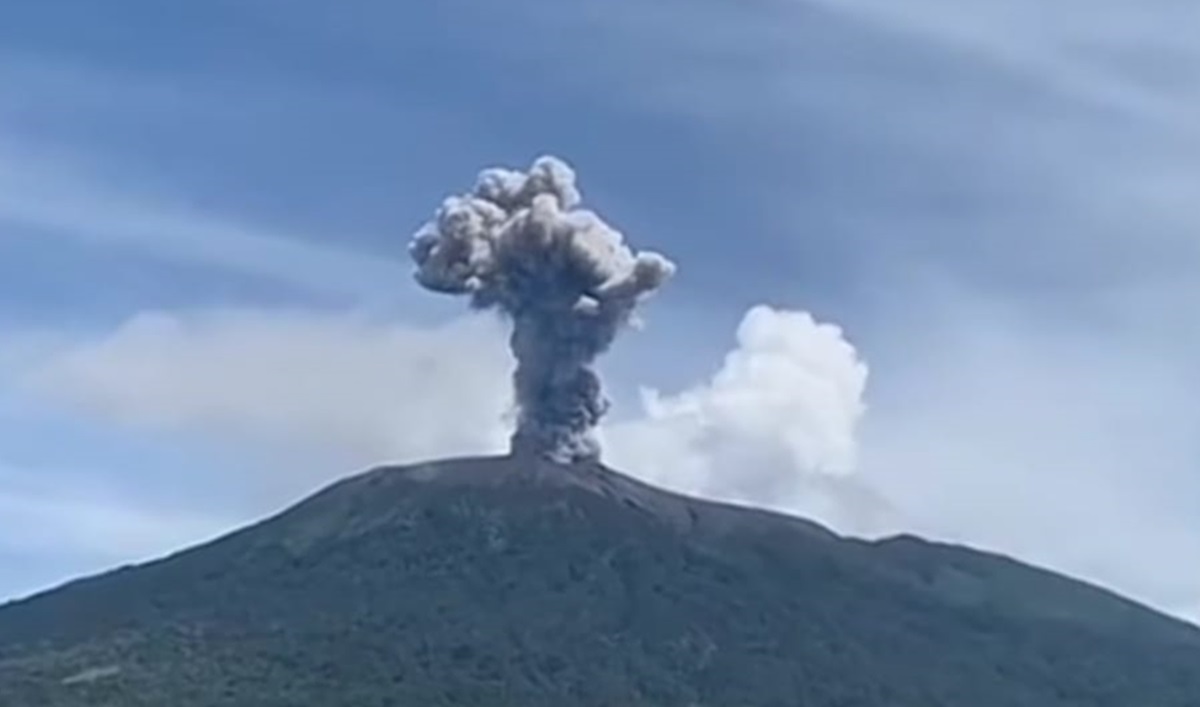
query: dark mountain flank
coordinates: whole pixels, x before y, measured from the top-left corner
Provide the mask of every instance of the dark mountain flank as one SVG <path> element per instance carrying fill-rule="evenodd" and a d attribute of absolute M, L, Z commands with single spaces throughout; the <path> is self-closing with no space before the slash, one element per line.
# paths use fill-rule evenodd
<path fill-rule="evenodd" d="M 903 537 L 877 542 L 845 539 L 804 520 L 681 497 L 642 484 L 591 462 L 561 466 L 537 460 L 507 457 L 454 460 L 374 471 L 336 484 L 272 519 L 172 557 L 92 578 L 0 608 L 0 706 L 229 707 L 637 706 L 720 707 L 1200 707 L 1200 631 L 1099 589 L 995 555 Z"/>

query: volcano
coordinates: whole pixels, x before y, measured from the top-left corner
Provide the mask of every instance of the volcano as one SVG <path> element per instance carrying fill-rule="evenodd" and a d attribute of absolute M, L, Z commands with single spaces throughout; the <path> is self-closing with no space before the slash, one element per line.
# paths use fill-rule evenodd
<path fill-rule="evenodd" d="M 591 461 L 561 466 L 539 458 L 506 457 L 458 459 L 379 469 L 336 483 L 275 517 L 166 559 L 120 569 L 0 607 L 0 706 L 345 707 L 519 706 L 806 707 L 1195 707 L 1200 704 L 1200 630 L 1090 585 L 999 556 L 904 536 L 875 542 L 845 538 L 803 519 L 679 496 L 644 484 Z"/>

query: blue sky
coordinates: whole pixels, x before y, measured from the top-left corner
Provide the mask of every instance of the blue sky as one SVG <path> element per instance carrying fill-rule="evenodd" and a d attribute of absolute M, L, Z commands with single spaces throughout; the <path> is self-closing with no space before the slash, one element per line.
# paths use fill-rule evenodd
<path fill-rule="evenodd" d="M 1200 616 L 1199 405 L 1200 308 L 1200 54 L 1190 36 L 1200 10 L 1167 0 L 1062 2 L 823 0 L 462 3 L 221 1 L 181 4 L 48 0 L 0 8 L 0 557 L 0 597 L 21 594 L 81 573 L 171 550 L 270 512 L 337 476 L 381 460 L 496 447 L 508 363 L 496 323 L 465 320 L 459 305 L 421 292 L 409 278 L 406 239 L 446 194 L 467 188 L 478 168 L 558 153 L 577 167 L 587 200 L 639 245 L 669 253 L 681 271 L 603 364 L 615 399 L 615 458 L 657 469 L 686 443 L 637 394 L 642 386 L 679 395 L 672 410 L 719 410 L 724 453 L 699 461 L 705 484 L 645 474 L 687 489 L 768 505 L 785 486 L 789 509 L 813 514 L 850 532 L 914 531 L 1000 550 L 1098 581 L 1178 614 Z M 790 402 L 765 398 L 761 380 L 722 374 L 774 339 L 738 322 L 757 303 L 838 324 L 853 352 L 798 318 L 764 319 L 792 332 L 767 370 L 788 376 Z M 862 400 L 848 358 L 856 355 L 870 370 Z M 834 456 L 854 474 L 805 468 Z M 744 403 L 704 407 L 729 389 Z M 875 499 L 870 519 L 850 497 Z"/>

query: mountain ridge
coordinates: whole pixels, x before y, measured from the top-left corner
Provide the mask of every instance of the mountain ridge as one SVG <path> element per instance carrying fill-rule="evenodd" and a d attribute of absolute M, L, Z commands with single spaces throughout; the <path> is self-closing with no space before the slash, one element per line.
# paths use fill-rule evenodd
<path fill-rule="evenodd" d="M 240 704 L 551 704 L 566 699 L 579 704 L 788 704 L 807 689 L 811 705 L 972 704 L 970 682 L 999 693 L 991 704 L 1108 705 L 1158 689 L 1155 705 L 1195 707 L 1200 673 L 1200 630 L 1106 591 L 1005 557 L 906 536 L 873 541 L 844 538 L 806 519 L 669 493 L 591 462 L 569 465 L 508 456 L 456 459 L 376 469 L 338 481 L 279 514 L 220 538 L 149 563 L 126 567 L 0 607 L 0 697 L 50 705 L 133 704 L 147 691 L 179 705 Z M 353 680 L 359 702 L 347 702 L 334 687 Z"/>

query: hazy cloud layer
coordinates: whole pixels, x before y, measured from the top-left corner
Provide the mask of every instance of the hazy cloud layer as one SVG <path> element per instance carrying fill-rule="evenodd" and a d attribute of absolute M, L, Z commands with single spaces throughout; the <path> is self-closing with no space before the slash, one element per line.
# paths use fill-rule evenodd
<path fill-rule="evenodd" d="M 221 311 L 187 315 L 145 314 L 103 338 L 66 347 L 24 376 L 25 391 L 109 424 L 197 435 L 218 443 L 255 449 L 276 460 L 260 473 L 275 477 L 282 495 L 372 464 L 454 455 L 504 452 L 511 427 L 510 363 L 500 322 L 479 315 L 440 328 L 421 329 L 338 315 Z M 606 429 L 610 463 L 670 487 L 721 499 L 804 511 L 851 530 L 867 528 L 863 492 L 852 480 L 857 454 L 855 432 L 862 411 L 866 368 L 835 326 L 815 323 L 808 314 L 760 307 L 748 312 L 737 334 L 736 345 L 713 378 L 674 395 L 645 390 L 642 409 Z"/>
<path fill-rule="evenodd" d="M 438 455 L 480 453 L 503 448 L 506 437 L 501 419 L 509 406 L 509 362 L 499 321 L 482 316 L 428 329 L 386 325 L 361 317 L 337 314 L 227 310 L 183 314 L 149 313 L 133 318 L 109 336 L 66 349 L 25 375 L 25 389 L 106 421 L 142 429 L 155 428 L 195 433 L 226 443 L 275 451 L 281 468 L 263 473 L 297 474 L 302 483 L 318 473 L 326 478 L 386 460 L 409 461 Z"/>

